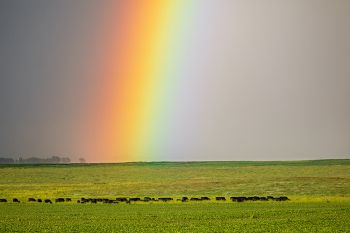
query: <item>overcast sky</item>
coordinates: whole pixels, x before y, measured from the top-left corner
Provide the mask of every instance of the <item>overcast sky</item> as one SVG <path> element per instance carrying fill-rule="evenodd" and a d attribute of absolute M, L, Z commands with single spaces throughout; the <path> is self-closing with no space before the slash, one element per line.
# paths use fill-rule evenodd
<path fill-rule="evenodd" d="M 281 160 L 335 158 L 350 158 L 350 0 L 219 0 L 202 2 L 211 5 L 210 10 L 197 19 L 196 26 L 201 39 L 191 38 L 196 42 L 192 50 L 204 55 L 202 60 L 192 60 L 192 66 L 199 69 L 187 74 L 188 89 L 196 95 L 185 95 L 192 107 L 187 114 L 196 120 L 193 127 L 180 139 L 174 136 L 173 143 L 163 151 L 170 154 L 163 160 Z M 99 35 L 99 25 L 108 1 L 76 1 L 0 0 L 0 157 L 45 156 L 57 155 L 89 158 L 76 143 L 81 133 L 76 126 L 87 109 L 86 98 L 97 83 L 85 77 L 94 71 L 89 70 L 97 60 L 92 54 L 99 49 L 90 35 Z M 182 124 L 186 129 L 174 129 L 173 135 L 179 135 L 191 126 Z M 201 87 L 200 91 L 192 90 Z"/>

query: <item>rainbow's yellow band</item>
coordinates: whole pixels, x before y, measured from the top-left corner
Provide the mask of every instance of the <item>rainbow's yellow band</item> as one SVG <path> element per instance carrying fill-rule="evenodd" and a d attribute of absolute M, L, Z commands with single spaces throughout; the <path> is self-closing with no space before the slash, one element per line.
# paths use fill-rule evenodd
<path fill-rule="evenodd" d="M 184 28 L 186 14 L 189 4 L 182 0 L 126 0 L 117 2 L 110 10 L 106 30 L 107 37 L 105 42 L 109 47 L 101 80 L 101 87 L 99 99 L 91 109 L 98 111 L 99 118 L 91 120 L 90 124 L 95 126 L 93 138 L 90 143 L 94 143 L 94 150 L 100 161 L 133 161 L 154 160 L 158 159 L 155 143 L 161 143 L 165 135 L 161 128 L 166 121 L 167 97 L 166 93 L 173 84 L 179 64 L 175 61 L 180 58 L 178 54 L 182 43 L 178 36 Z"/>

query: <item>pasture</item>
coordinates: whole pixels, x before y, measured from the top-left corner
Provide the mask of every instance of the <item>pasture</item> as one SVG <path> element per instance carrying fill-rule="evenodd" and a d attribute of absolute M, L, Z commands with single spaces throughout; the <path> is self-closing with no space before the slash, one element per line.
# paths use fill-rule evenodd
<path fill-rule="evenodd" d="M 35 165 L 0 165 L 0 197 L 11 201 L 7 203 L 0 203 L 0 232 L 23 231 L 52 231 L 61 232 L 66 231 L 85 232 L 89 231 L 110 232 L 261 232 L 269 231 L 276 232 L 350 232 L 350 160 L 321 160 L 313 161 L 269 162 L 173 162 L 106 164 Z M 83 197 L 115 198 L 120 197 L 173 197 L 174 201 L 166 203 L 153 202 L 149 203 L 120 204 L 76 204 L 77 200 Z M 243 203 L 234 203 L 229 200 L 229 196 L 255 196 L 287 196 L 292 200 L 285 202 L 259 202 L 247 201 Z M 183 196 L 194 197 L 207 196 L 211 198 L 218 196 L 226 196 L 228 200 L 223 202 L 212 201 L 182 203 L 175 200 Z M 47 198 L 69 197 L 73 202 L 48 204 L 26 202 L 29 197 L 46 199 Z M 22 203 L 12 203 L 12 198 L 19 198 Z"/>

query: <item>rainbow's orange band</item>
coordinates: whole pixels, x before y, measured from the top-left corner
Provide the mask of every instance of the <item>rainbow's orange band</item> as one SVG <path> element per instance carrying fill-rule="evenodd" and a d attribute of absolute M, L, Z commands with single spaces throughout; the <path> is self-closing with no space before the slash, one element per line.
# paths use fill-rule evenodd
<path fill-rule="evenodd" d="M 104 43 L 108 43 L 109 50 L 105 63 L 105 67 L 101 81 L 101 89 L 97 101 L 91 109 L 97 109 L 96 117 L 89 122 L 90 127 L 94 126 L 90 141 L 92 153 L 97 153 L 98 160 L 107 162 L 116 161 L 138 161 L 155 159 L 154 143 L 163 137 L 157 127 L 161 127 L 160 121 L 164 121 L 161 116 L 166 105 L 163 93 L 170 86 L 168 82 L 170 70 L 176 53 L 176 34 L 182 30 L 181 20 L 177 19 L 178 15 L 186 12 L 185 7 L 185 1 L 179 0 L 174 1 L 166 0 L 126 0 L 115 3 L 109 14 L 106 30 L 107 39 Z"/>

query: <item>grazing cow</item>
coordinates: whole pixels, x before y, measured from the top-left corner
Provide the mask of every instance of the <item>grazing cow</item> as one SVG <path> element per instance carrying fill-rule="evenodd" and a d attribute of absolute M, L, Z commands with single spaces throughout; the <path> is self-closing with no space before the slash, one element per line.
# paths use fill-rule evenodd
<path fill-rule="evenodd" d="M 13 202 L 16 203 L 20 203 L 20 202 L 17 198 L 13 198 Z"/>
<path fill-rule="evenodd" d="M 94 199 L 90 199 L 90 202 L 94 204 L 97 204 L 97 199 L 93 198 Z"/>
<path fill-rule="evenodd" d="M 209 201 L 211 199 L 208 197 L 201 197 L 201 200 Z"/>
<path fill-rule="evenodd" d="M 128 202 L 128 199 L 126 198 L 116 198 L 117 201 L 122 202 Z"/>
<path fill-rule="evenodd" d="M 116 203 L 120 203 L 118 201 L 114 200 L 107 199 L 103 199 L 103 203 L 109 203 L 107 204 Z"/>
<path fill-rule="evenodd" d="M 182 202 L 185 202 L 189 200 L 188 197 L 182 197 Z"/>
<path fill-rule="evenodd" d="M 260 200 L 263 201 L 268 201 L 267 197 L 260 197 Z"/>
<path fill-rule="evenodd" d="M 234 202 L 242 202 L 246 200 L 246 197 L 230 197 L 230 199 Z"/>
<path fill-rule="evenodd" d="M 37 199 L 37 202 L 42 203 L 42 199 Z"/>
<path fill-rule="evenodd" d="M 7 199 L 2 198 L 1 200 L 0 198 L 0 202 L 7 202 Z"/>
<path fill-rule="evenodd" d="M 173 198 L 158 198 L 159 201 L 161 201 L 165 202 L 173 200 Z"/>
<path fill-rule="evenodd" d="M 44 201 L 45 203 L 49 203 L 52 204 L 52 201 L 49 199 L 45 199 Z"/>
<path fill-rule="evenodd" d="M 196 198 L 192 197 L 191 199 L 190 197 L 190 201 L 202 201 L 202 199 L 200 198 Z"/>
<path fill-rule="evenodd" d="M 90 201 L 90 199 L 87 199 L 83 197 L 82 199 L 81 197 L 81 203 L 85 203 Z"/>
<path fill-rule="evenodd" d="M 273 200 L 276 199 L 272 196 L 267 196 L 267 199 L 269 200 Z"/>
<path fill-rule="evenodd" d="M 226 198 L 224 197 L 216 197 L 216 201 L 226 201 Z"/>
<path fill-rule="evenodd" d="M 36 199 L 34 198 L 28 198 L 28 202 L 36 202 Z"/>
<path fill-rule="evenodd" d="M 136 201 L 134 202 L 138 201 L 141 201 L 141 198 L 129 198 L 129 201 Z"/>
<path fill-rule="evenodd" d="M 55 201 L 56 203 L 60 202 L 64 202 L 66 200 L 63 198 L 56 198 Z"/>
<path fill-rule="evenodd" d="M 73 200 L 70 198 L 65 198 L 66 203 L 67 202 L 71 202 Z"/>
<path fill-rule="evenodd" d="M 252 197 L 248 197 L 247 200 L 254 201 L 256 201 L 260 200 L 260 197 L 256 196 L 250 196 Z"/>
<path fill-rule="evenodd" d="M 102 203 L 109 203 L 110 199 L 108 199 L 104 198 L 103 200 L 102 198 Z M 95 201 L 100 202 L 98 200 Z"/>
<path fill-rule="evenodd" d="M 285 196 L 282 196 L 274 199 L 277 201 L 284 201 L 291 200 L 289 198 Z"/>

